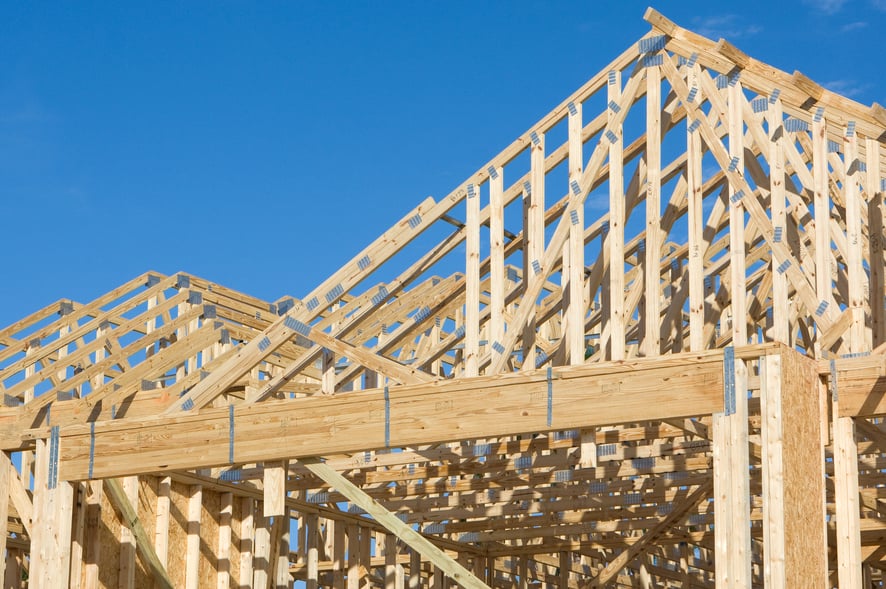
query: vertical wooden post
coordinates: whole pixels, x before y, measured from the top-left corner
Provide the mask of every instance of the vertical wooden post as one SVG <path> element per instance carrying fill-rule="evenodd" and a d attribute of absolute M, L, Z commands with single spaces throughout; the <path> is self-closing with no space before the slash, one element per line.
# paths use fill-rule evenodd
<path fill-rule="evenodd" d="M 837 552 L 839 588 L 861 586 L 860 509 L 858 479 L 858 452 L 855 434 L 855 423 L 852 417 L 839 417 L 838 405 L 835 398 L 833 405 L 833 443 Z"/>
<path fill-rule="evenodd" d="M 131 589 L 134 585 L 135 559 L 136 548 L 134 535 L 125 521 L 121 521 L 120 536 L 120 553 L 118 582 L 121 589 Z M 122 486 L 125 494 L 130 503 L 134 506 L 138 505 L 138 476 L 122 477 Z"/>
<path fill-rule="evenodd" d="M 3 583 L 3 589 L 21 589 L 22 585 L 22 567 L 23 555 L 21 550 L 17 549 L 9 549 L 6 559 L 6 568 L 4 576 L 0 579 Z"/>
<path fill-rule="evenodd" d="M 170 517 L 170 501 L 171 479 L 169 476 L 159 478 L 158 485 L 155 521 L 155 536 L 154 543 L 157 556 L 161 564 L 165 567 L 167 566 L 168 552 L 168 537 Z"/>
<path fill-rule="evenodd" d="M 231 582 L 231 561 L 230 563 L 232 534 L 231 523 L 233 512 L 233 494 L 229 492 L 220 494 L 220 509 L 218 535 L 218 563 L 216 568 L 217 572 L 217 589 L 229 589 Z"/>
<path fill-rule="evenodd" d="M 747 369 L 743 361 L 735 359 L 731 348 L 724 352 L 724 372 L 726 411 L 712 415 L 715 516 L 715 579 L 717 589 L 736 589 L 749 587 L 751 583 L 751 562 L 749 456 L 747 388 Z"/>
<path fill-rule="evenodd" d="M 70 570 L 70 551 L 73 510 L 73 486 L 65 481 L 58 481 L 50 474 L 50 468 L 56 469 L 50 449 L 51 441 L 37 439 L 36 446 L 35 474 L 31 531 L 31 562 L 29 574 L 29 587 L 36 589 L 48 589 L 60 586 L 68 586 Z"/>
<path fill-rule="evenodd" d="M 290 582 L 289 566 L 290 562 L 290 549 L 291 519 L 288 513 L 275 517 L 272 537 L 273 575 L 275 589 L 288 589 Z M 305 528 L 303 520 L 301 528 Z M 306 542 L 306 537 L 302 539 Z M 302 546 L 306 545 L 302 542 Z"/>
<path fill-rule="evenodd" d="M 691 351 L 701 351 L 704 347 L 705 314 L 704 271 L 705 244 L 703 234 L 704 225 L 703 208 L 702 147 L 700 133 L 697 128 L 693 128 L 695 121 L 687 119 L 687 157 L 688 241 L 689 253 L 688 257 L 690 346 Z M 695 65 L 688 72 L 688 86 L 696 91 L 695 101 L 701 102 L 701 88 L 699 80 L 699 66 Z"/>
<path fill-rule="evenodd" d="M 625 281 L 624 272 L 624 242 L 625 206 L 623 158 L 623 129 L 621 124 L 613 124 L 617 117 L 616 111 L 611 107 L 607 109 L 609 133 L 609 176 L 610 228 L 608 236 L 609 246 L 609 290 L 610 294 L 609 339 L 610 350 L 607 359 L 615 361 L 623 360 L 625 356 L 625 332 L 626 326 L 624 292 Z M 607 88 L 607 97 L 610 105 L 621 102 L 621 72 L 610 70 Z"/>
<path fill-rule="evenodd" d="M 360 529 L 357 524 L 349 524 L 347 528 L 348 549 L 347 552 L 347 589 L 360 589 L 360 561 L 360 550 L 359 533 Z"/>
<path fill-rule="evenodd" d="M 778 239 L 786 240 L 787 232 L 786 222 L 784 152 L 783 146 L 784 138 L 783 115 L 781 99 L 769 100 L 767 115 L 769 139 L 770 188 L 772 223 Z M 771 337 L 773 341 L 789 344 L 789 312 L 788 308 L 789 296 L 787 276 L 778 269 L 784 261 L 773 250 L 770 271 L 773 285 L 772 306 L 773 323 Z"/>
<path fill-rule="evenodd" d="M 241 498 L 240 517 L 240 545 L 239 549 L 240 553 L 239 579 L 238 582 L 241 587 L 252 585 L 253 579 L 254 526 L 254 503 L 253 499 L 249 497 Z"/>
<path fill-rule="evenodd" d="M 764 566 L 763 564 L 764 586 L 768 589 L 786 589 L 785 568 L 785 524 L 783 444 L 784 438 L 781 379 L 781 355 L 769 355 L 761 359 L 761 419 L 763 518 Z"/>
<path fill-rule="evenodd" d="M 884 231 L 884 213 L 883 190 L 881 184 L 880 145 L 876 139 L 867 139 L 865 143 L 866 153 L 866 174 L 865 189 L 868 205 L 870 288 L 869 296 L 871 315 L 872 347 L 877 347 L 886 341 L 886 309 L 883 304 L 886 293 L 886 279 L 884 275 L 886 243 L 886 231 Z"/>
<path fill-rule="evenodd" d="M 286 512 L 285 502 L 286 496 L 286 471 L 288 467 L 288 461 L 270 461 L 265 463 L 264 468 L 264 488 L 263 515 L 266 517 L 272 517 L 283 516 Z"/>
<path fill-rule="evenodd" d="M 88 481 L 89 488 L 86 499 L 86 530 L 85 534 L 87 539 L 85 550 L 86 554 L 83 578 L 83 589 L 99 589 L 99 564 L 101 560 L 101 536 L 100 532 L 101 520 L 101 500 L 103 492 L 103 481 Z"/>
<path fill-rule="evenodd" d="M 416 549 L 410 549 L 410 564 L 408 584 L 408 589 L 419 589 L 421 584 L 421 555 Z"/>
<path fill-rule="evenodd" d="M 318 565 L 319 559 L 318 540 L 319 530 L 318 532 L 319 518 L 316 513 L 309 513 L 304 515 L 304 524 L 307 528 L 307 544 L 306 567 L 306 585 L 307 589 L 317 589 L 319 574 Z"/>
<path fill-rule="evenodd" d="M 846 213 L 847 249 L 848 306 L 851 318 L 849 333 L 849 341 L 850 353 L 858 353 L 868 350 L 866 343 L 864 302 L 865 296 L 864 282 L 862 221 L 861 217 L 862 197 L 859 190 L 860 180 L 857 140 L 854 122 L 850 122 L 844 133 L 844 167 L 845 179 L 843 183 L 843 194 Z"/>
<path fill-rule="evenodd" d="M 71 559 L 69 589 L 80 589 L 82 581 L 82 575 L 83 563 L 86 526 L 86 496 L 88 485 L 87 481 L 73 484 L 74 510 L 74 516 L 71 549 Z M 2 504 L 2 497 L 0 497 L 0 504 Z M 0 555 L 4 554 L 0 548 Z"/>
<path fill-rule="evenodd" d="M 530 181 L 529 194 L 524 196 L 524 253 L 523 278 L 526 291 L 533 291 L 530 285 L 544 279 L 536 273 L 536 266 L 541 263 L 545 250 L 544 227 L 545 193 L 545 138 L 543 133 L 532 132 L 530 138 Z M 524 298 L 521 305 L 530 305 L 532 309 L 523 330 L 523 366 L 535 369 L 536 355 L 536 316 L 535 309 L 537 301 Z"/>
<path fill-rule="evenodd" d="M 271 518 L 263 516 L 257 518 L 257 523 L 254 533 L 254 558 L 253 589 L 267 589 L 269 581 L 270 558 L 271 548 Z M 264 508 L 262 505 L 262 514 Z"/>
<path fill-rule="evenodd" d="M 558 564 L 559 572 L 559 589 L 568 589 L 569 585 L 570 561 L 571 563 L 570 554 L 568 551 L 560 551 Z"/>
<path fill-rule="evenodd" d="M 659 66 L 653 65 L 646 68 L 647 93 L 646 146 L 647 182 L 646 199 L 646 257 L 644 278 L 645 296 L 645 332 L 643 336 L 643 355 L 648 356 L 657 356 L 660 352 L 660 271 L 661 249 L 661 206 L 660 202 L 661 182 L 661 86 Z"/>
<path fill-rule="evenodd" d="M 740 346 L 747 344 L 747 307 L 745 222 L 745 212 L 739 187 L 730 182 L 729 191 L 730 200 L 729 211 L 729 238 L 731 290 L 732 332 L 733 345 Z M 744 171 L 744 125 L 742 115 L 742 103 L 744 99 L 741 82 L 731 77 L 727 91 L 728 101 L 728 122 L 729 154 L 732 159 L 730 165 L 743 175 Z M 752 194 L 746 197 L 753 198 Z"/>
<path fill-rule="evenodd" d="M 777 353 L 761 358 L 761 412 L 763 480 L 764 570 L 765 586 L 774 588 L 795 587 L 824 587 L 828 577 L 825 498 L 824 449 L 821 432 L 820 405 L 817 392 L 819 383 L 815 362 L 785 347 Z"/>
<path fill-rule="evenodd" d="M 336 522 L 334 529 L 334 543 L 333 566 L 333 583 L 334 589 L 345 589 L 345 577 L 344 572 L 346 548 L 346 526 L 344 522 Z"/>
<path fill-rule="evenodd" d="M 505 336 L 504 312 L 505 306 L 504 230 L 503 167 L 492 167 L 489 181 L 490 203 L 490 294 L 489 339 L 491 343 L 492 362 L 489 366 L 495 366 L 500 354 L 495 343 L 501 344 Z"/>
<path fill-rule="evenodd" d="M 828 189 L 829 178 L 828 172 L 826 124 L 823 109 L 819 109 L 813 118 L 812 133 L 813 159 L 812 165 L 813 171 L 815 246 L 815 261 L 816 293 L 821 306 L 830 305 L 832 296 L 831 254 L 830 223 L 830 199 Z"/>
<path fill-rule="evenodd" d="M 466 256 L 465 287 L 466 291 L 465 300 L 465 336 L 464 377 L 479 376 L 480 307 L 480 187 L 470 183 L 467 188 L 466 209 Z"/>
<path fill-rule="evenodd" d="M 585 345 L 585 330 L 586 298 L 584 290 L 585 257 L 584 238 L 585 223 L 583 206 L 578 206 L 571 221 L 567 246 L 569 265 L 568 269 L 567 304 L 567 351 L 570 365 L 575 365 L 584 363 Z M 581 179 L 583 166 L 582 123 L 582 103 L 570 103 L 568 119 L 568 159 L 570 192 L 574 196 Z"/>
<path fill-rule="evenodd" d="M 198 589 L 199 583 L 199 570 L 201 535 L 202 485 L 191 485 L 187 514 L 187 539 L 186 562 L 186 589 Z"/>

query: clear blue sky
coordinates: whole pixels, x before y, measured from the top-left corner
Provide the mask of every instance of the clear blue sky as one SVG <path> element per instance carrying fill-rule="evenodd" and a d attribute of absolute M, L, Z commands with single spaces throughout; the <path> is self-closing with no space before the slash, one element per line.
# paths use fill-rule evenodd
<path fill-rule="evenodd" d="M 285 293 L 301 297 L 427 195 L 443 196 L 649 29 L 641 17 L 648 2 L 308 2 L 52 3 L 3 1 L 0 5 L 0 218 L 3 242 L 0 257 L 0 326 L 63 296 L 86 302 L 150 268 L 168 274 L 183 270 L 272 301 Z M 688 1 L 656 4 L 656 8 L 679 24 L 714 38 L 725 37 L 749 54 L 788 71 L 798 69 L 819 82 L 864 103 L 886 103 L 882 40 L 886 26 L 886 0 L 753 1 L 735 4 Z"/>

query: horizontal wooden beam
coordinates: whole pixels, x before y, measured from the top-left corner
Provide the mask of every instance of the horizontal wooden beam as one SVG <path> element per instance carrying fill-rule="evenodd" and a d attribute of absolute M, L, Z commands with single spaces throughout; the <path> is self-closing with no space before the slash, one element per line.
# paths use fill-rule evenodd
<path fill-rule="evenodd" d="M 95 422 L 93 432 L 88 424 L 61 427 L 59 477 L 70 481 L 89 478 L 91 460 L 93 478 L 197 468 L 445 442 L 459 440 L 704 415 L 723 410 L 723 353 L 719 349 L 695 354 L 678 354 L 667 357 L 565 367 L 396 387 L 387 394 L 379 389 L 328 396 L 266 402 L 247 407 L 206 408 L 198 412 L 160 418 Z M 47 432 L 32 430 L 22 435 L 43 437 Z"/>
<path fill-rule="evenodd" d="M 830 360 L 819 361 L 819 373 L 827 377 L 831 394 L 836 396 L 840 417 L 869 417 L 886 414 L 886 356 L 876 355 L 853 358 L 845 358 L 833 360 L 833 367 Z"/>

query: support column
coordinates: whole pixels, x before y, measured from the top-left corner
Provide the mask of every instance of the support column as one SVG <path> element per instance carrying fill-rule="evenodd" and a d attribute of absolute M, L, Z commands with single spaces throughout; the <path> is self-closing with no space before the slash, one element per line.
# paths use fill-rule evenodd
<path fill-rule="evenodd" d="M 715 577 L 717 589 L 742 589 L 751 586 L 751 555 L 749 489 L 749 447 L 748 430 L 747 375 L 745 363 L 734 358 L 734 348 L 727 348 L 724 352 L 724 392 L 726 403 L 725 412 L 712 415 L 715 524 Z M 743 326 L 743 320 L 737 324 Z"/>
<path fill-rule="evenodd" d="M 766 588 L 807 587 L 824 587 L 827 580 L 827 543 L 825 528 L 824 448 L 822 444 L 818 378 L 814 362 L 784 347 L 778 355 L 765 356 L 761 361 L 761 417 L 762 437 L 764 558 L 763 569 Z"/>
<path fill-rule="evenodd" d="M 610 230 L 607 238 L 609 243 L 609 280 L 610 304 L 608 321 L 609 329 L 609 352 L 606 356 L 607 360 L 618 361 L 625 359 L 625 342 L 626 326 L 624 292 L 625 283 L 624 266 L 624 228 L 626 212 L 623 173 L 623 130 L 621 124 L 616 124 L 617 112 L 611 105 L 607 110 L 609 133 L 609 174 Z M 621 99 L 621 72 L 610 70 L 607 88 L 607 96 L 610 105 L 619 103 Z"/>
<path fill-rule="evenodd" d="M 470 183 L 467 188 L 466 209 L 466 234 L 465 309 L 465 327 L 464 376 L 469 377 L 479 376 L 480 331 L 480 187 Z"/>
<path fill-rule="evenodd" d="M 252 585 L 253 577 L 254 526 L 254 503 L 253 499 L 249 497 L 241 498 L 240 537 L 240 547 L 239 586 L 248 586 Z"/>
<path fill-rule="evenodd" d="M 33 505 L 33 521 L 31 527 L 31 555 L 29 577 L 29 588 L 34 589 L 47 589 L 69 586 L 70 556 L 73 508 L 73 485 L 69 482 L 57 480 L 57 447 L 53 450 L 53 440 L 37 440 Z"/>

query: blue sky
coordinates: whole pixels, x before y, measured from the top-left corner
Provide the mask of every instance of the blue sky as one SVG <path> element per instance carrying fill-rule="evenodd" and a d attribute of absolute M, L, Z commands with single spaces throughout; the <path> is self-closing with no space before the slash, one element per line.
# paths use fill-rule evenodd
<path fill-rule="evenodd" d="M 272 301 L 285 294 L 302 296 L 425 197 L 442 197 L 649 29 L 642 16 L 648 2 L 346 2 L 45 3 L 2 1 L 0 5 L 0 220 L 3 240 L 0 322 L 3 326 L 63 296 L 85 302 L 145 271 L 186 271 Z M 677 23 L 713 38 L 725 37 L 749 54 L 788 71 L 799 69 L 814 80 L 866 104 L 886 101 L 881 41 L 886 23 L 886 0 L 778 1 L 725 4 L 706 2 L 658 3 L 656 8 Z"/>

